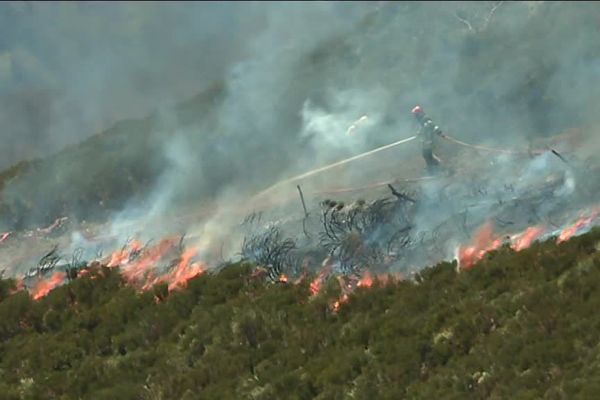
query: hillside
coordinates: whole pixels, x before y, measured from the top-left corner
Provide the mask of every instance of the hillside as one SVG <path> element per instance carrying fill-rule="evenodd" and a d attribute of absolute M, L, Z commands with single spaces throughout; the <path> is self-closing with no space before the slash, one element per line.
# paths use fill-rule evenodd
<path fill-rule="evenodd" d="M 95 135 L 79 144 L 71 146 L 48 158 L 21 162 L 0 174 L 0 214 L 4 229 L 22 229 L 49 224 L 60 216 L 69 216 L 77 219 L 104 220 L 113 212 L 120 211 L 127 201 L 133 198 L 144 198 L 152 189 L 163 171 L 169 166 L 163 154 L 163 143 L 169 127 L 156 113 L 144 119 L 121 121 L 108 130 Z M 177 121 L 178 129 L 195 126 L 206 120 L 203 116 L 210 115 L 223 93 L 223 87 L 217 84 L 169 111 Z"/>
<path fill-rule="evenodd" d="M 597 74 L 600 67 L 600 8 L 589 2 L 387 2 L 248 3 L 215 23 L 213 36 L 179 24 L 174 16 L 150 27 L 135 16 L 133 4 L 104 17 L 125 26 L 140 42 L 167 46 L 174 58 L 144 57 L 110 34 L 102 51 L 81 41 L 72 68 L 77 95 L 61 106 L 59 99 L 31 97 L 32 103 L 52 103 L 70 123 L 59 123 L 59 115 L 37 115 L 35 106 L 6 120 L 32 122 L 33 138 L 55 131 L 55 147 L 76 143 L 39 159 L 22 161 L 0 173 L 0 399 L 248 399 L 589 399 L 600 390 L 600 292 L 600 141 Z M 102 114 L 136 97 L 129 105 L 170 104 L 139 119 L 124 120 L 97 134 L 56 131 L 80 125 L 78 110 L 93 108 Z M 19 62 L 37 63 L 23 51 L 9 54 L 2 43 L 19 50 L 23 27 L 0 41 L 0 80 L 13 75 L 14 85 L 35 86 L 24 77 L 42 75 L 34 69 L 19 71 Z M 177 103 L 161 89 L 176 83 L 200 94 Z M 198 45 L 189 56 L 215 66 L 213 75 L 184 62 L 190 40 Z M 60 66 L 71 52 L 39 45 Z M 90 26 L 67 13 L 63 17 L 79 21 L 76 29 L 48 37 L 54 42 Z M 126 52 L 123 69 L 111 70 L 111 56 Z M 23 139 L 18 146 L 40 148 L 46 142 Z M 237 54 L 220 67 L 217 52 Z M 91 81 L 84 72 L 97 72 L 104 78 Z M 429 165 L 435 153 L 442 160 L 436 168 Z M 204 28 L 190 13 L 188 23 Z M 18 128 L 0 126 L 8 136 Z M 425 112 L 411 113 L 417 103 Z"/>
<path fill-rule="evenodd" d="M 595 76 L 598 50 L 597 31 L 597 8 L 586 2 L 575 6 L 560 2 L 496 2 L 436 4 L 383 2 L 374 6 L 357 21 L 310 36 L 299 35 L 289 47 L 269 42 L 269 36 L 257 43 L 258 53 L 196 96 L 171 109 L 160 110 L 142 120 L 122 121 L 107 131 L 45 159 L 21 163 L 0 174 L 0 226 L 7 231 L 49 225 L 58 217 L 103 221 L 132 204 L 142 207 L 152 203 L 151 193 L 162 190 L 163 182 L 176 180 L 168 172 L 183 166 L 182 183 L 176 189 L 179 203 L 215 200 L 222 190 L 258 191 L 280 178 L 409 136 L 411 132 L 409 109 L 420 102 L 445 129 L 466 140 L 524 147 L 535 138 L 552 136 L 574 126 L 586 130 L 597 123 L 595 88 L 584 84 Z M 360 138 L 349 140 L 344 131 L 362 114 L 369 114 L 370 125 L 358 129 Z M 391 156 L 368 167 L 387 178 L 399 169 L 387 163 Z M 422 21 L 437 20 L 426 30 Z M 347 181 L 360 179 L 355 173 L 348 174 Z M 580 21 L 575 32 L 569 20 Z"/>
<path fill-rule="evenodd" d="M 337 312 L 331 306 L 339 294 L 339 284 L 331 279 L 319 295 L 311 298 L 308 278 L 299 284 L 268 284 L 252 275 L 249 264 L 230 265 L 217 273 L 205 274 L 190 281 L 186 290 L 167 293 L 164 285 L 139 295 L 112 269 L 97 267 L 91 273 L 53 291 L 40 301 L 32 301 L 26 292 L 8 295 L 12 281 L 2 281 L 0 295 L 0 391 L 6 399 L 59 399 L 76 398 L 105 399 L 272 399 L 525 398 L 592 398 L 598 390 L 598 317 L 600 273 L 600 229 L 559 245 L 549 240 L 517 253 L 505 247 L 491 253 L 471 270 L 457 274 L 455 264 L 445 263 L 425 269 L 412 280 L 387 280 L 357 289 Z"/>

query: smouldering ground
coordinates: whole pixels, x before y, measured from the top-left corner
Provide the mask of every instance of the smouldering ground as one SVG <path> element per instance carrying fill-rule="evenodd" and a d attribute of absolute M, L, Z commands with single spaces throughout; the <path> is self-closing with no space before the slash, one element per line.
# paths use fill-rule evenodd
<path fill-rule="evenodd" d="M 56 245 L 68 263 L 70 254 L 78 247 L 85 247 L 85 261 L 96 260 L 106 260 L 123 246 L 126 237 L 142 240 L 141 235 L 159 241 L 165 237 L 186 233 L 192 247 L 196 240 L 207 242 L 206 233 L 198 228 L 219 213 L 227 218 L 222 220 L 224 229 L 235 230 L 238 222 L 251 212 L 262 211 L 274 218 L 288 218 L 292 224 L 302 219 L 303 211 L 295 184 L 282 186 L 267 196 L 253 199 L 252 197 L 236 199 L 235 204 L 215 203 L 186 209 L 170 210 L 168 215 L 140 220 L 123 221 L 115 233 L 114 221 L 98 224 L 81 223 L 69 220 L 65 228 L 46 233 L 40 231 L 24 232 L 14 232 L 0 244 L 0 256 L 7 275 L 22 275 L 37 264 L 40 258 Z M 419 186 L 419 179 L 438 181 L 443 185 L 480 178 L 484 171 L 492 176 L 495 166 L 492 158 L 488 154 L 443 143 L 438 150 L 449 171 L 436 178 L 424 176 L 424 163 L 421 158 L 418 142 L 413 142 L 405 147 L 388 150 L 376 156 L 358 161 L 300 182 L 308 206 L 314 217 L 315 210 L 321 201 L 331 198 L 349 203 L 360 198 L 368 201 L 391 195 L 385 182 L 397 180 L 394 184 L 398 187 L 409 185 Z M 576 132 L 571 132 L 534 144 L 540 147 L 551 147 L 557 149 L 571 160 L 584 159 L 589 155 L 589 147 L 581 146 Z M 572 223 L 578 219 L 577 210 L 567 210 L 575 213 L 565 217 L 561 224 Z M 547 228 L 538 235 L 527 234 L 536 238 L 548 232 Z M 212 259 L 200 261 L 206 264 L 216 261 Z M 157 278 L 146 277 L 146 284 Z M 526 156 L 521 162 L 525 164 L 529 161 Z M 494 240 L 484 246 L 493 246 Z M 432 258 L 431 262 L 439 261 Z"/>

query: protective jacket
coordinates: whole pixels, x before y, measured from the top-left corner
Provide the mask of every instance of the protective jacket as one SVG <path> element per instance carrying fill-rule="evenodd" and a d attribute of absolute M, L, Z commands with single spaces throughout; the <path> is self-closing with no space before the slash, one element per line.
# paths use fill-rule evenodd
<path fill-rule="evenodd" d="M 422 154 L 430 170 L 440 165 L 441 161 L 434 152 L 434 143 L 436 136 L 444 136 L 441 130 L 428 116 L 422 116 L 419 120 L 421 127 L 418 135 L 421 141 Z"/>

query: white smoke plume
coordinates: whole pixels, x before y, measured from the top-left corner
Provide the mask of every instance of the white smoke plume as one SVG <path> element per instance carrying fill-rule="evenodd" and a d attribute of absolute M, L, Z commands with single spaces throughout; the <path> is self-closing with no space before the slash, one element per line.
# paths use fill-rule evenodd
<path fill-rule="evenodd" d="M 148 191 L 125 202 L 111 218 L 113 234 L 127 237 L 132 221 L 145 221 L 158 231 L 163 230 L 161 216 L 204 212 L 203 216 L 170 223 L 214 243 L 229 235 L 244 214 L 259 206 L 247 202 L 256 193 L 285 178 L 413 135 L 417 129 L 409 110 L 418 103 L 446 133 L 473 143 L 526 150 L 534 141 L 578 127 L 590 127 L 581 135 L 597 150 L 597 108 L 600 92 L 593 84 L 600 64 L 596 22 L 599 11 L 590 3 L 507 2 L 243 3 L 112 5 L 86 4 L 66 5 L 5 5 L 12 15 L 14 31 L 0 45 L 0 76 L 9 81 L 11 90 L 0 92 L 0 98 L 8 99 L 25 87 L 35 89 L 36 106 L 44 112 L 29 112 L 24 99 L 16 112 L 1 113 L 5 125 L 11 128 L 12 155 L 21 144 L 32 154 L 81 140 L 122 117 L 141 115 L 162 107 L 148 140 L 158 145 L 158 155 L 150 153 L 141 167 L 157 171 Z M 318 201 L 307 194 L 312 190 L 369 183 L 370 177 L 381 179 L 401 173 L 417 179 L 425 173 L 417 141 L 402 148 L 302 182 L 310 208 Z M 507 157 L 486 159 L 496 164 L 497 187 L 522 172 L 523 191 L 539 173 L 556 167 L 557 157 L 544 155 L 523 169 Z M 195 116 L 190 125 L 170 106 L 217 81 L 222 91 L 210 98 L 210 113 Z M 431 230 L 439 212 L 459 211 L 465 204 L 446 201 L 443 211 L 434 200 L 423 203 L 417 221 L 418 229 Z M 301 214 L 294 183 L 268 201 L 294 200 L 293 211 Z M 9 187 L 2 195 L 12 201 L 34 186 L 30 181 Z M 440 183 L 428 183 L 420 188 L 432 199 L 440 194 Z M 53 146 L 29 147 L 37 139 L 22 132 L 37 132 Z M 568 196 L 579 183 L 572 175 L 560 192 Z M 28 25 L 36 28 L 25 43 L 15 39 Z M 16 70 L 39 81 L 37 85 L 21 84 Z M 62 173 L 73 166 L 58 165 L 52 173 Z M 290 210 L 274 209 L 274 215 L 290 215 Z M 477 213 L 489 211 L 494 205 L 483 205 Z M 109 22 L 117 28 L 108 32 L 103 28 Z M 61 43 L 52 53 L 50 43 Z"/>

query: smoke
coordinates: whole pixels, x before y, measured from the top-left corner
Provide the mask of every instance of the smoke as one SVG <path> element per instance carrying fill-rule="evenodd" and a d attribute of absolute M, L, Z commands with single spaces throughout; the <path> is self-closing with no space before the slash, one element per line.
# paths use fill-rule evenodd
<path fill-rule="evenodd" d="M 165 107 L 192 96 L 220 77 L 223 69 L 245 54 L 245 42 L 241 39 L 253 32 L 256 21 L 240 20 L 240 15 L 249 5 L 222 2 L 192 3 L 106 3 L 82 2 L 66 3 L 9 2 L 0 4 L 0 122 L 2 126 L 0 167 L 5 167 L 22 159 L 46 155 L 108 128 L 120 119 L 142 117 L 156 109 Z"/>
<path fill-rule="evenodd" d="M 369 92 L 363 92 L 352 90 L 346 91 L 342 90 L 329 94 L 328 106 L 322 107 L 317 106 L 309 99 L 302 105 L 302 123 L 301 137 L 308 137 L 314 150 L 314 158 L 318 160 L 336 159 L 343 155 L 350 154 L 358 149 L 365 149 L 367 144 L 374 142 L 369 137 L 377 134 L 376 128 L 384 117 L 380 110 L 384 109 L 389 96 L 382 90 L 373 90 Z"/>
<path fill-rule="evenodd" d="M 154 116 L 159 122 L 150 138 L 158 152 L 144 157 L 141 167 L 158 172 L 148 191 L 128 199 L 111 219 L 115 234 L 127 235 L 121 226 L 137 219 L 154 220 L 179 210 L 215 209 L 199 223 L 190 218 L 182 223 L 201 240 L 218 243 L 233 232 L 242 214 L 262 205 L 248 204 L 253 194 L 288 176 L 413 135 L 417 129 L 408 111 L 418 103 L 446 133 L 471 142 L 524 149 L 536 138 L 554 135 L 572 127 L 591 126 L 597 121 L 598 88 L 593 85 L 600 67 L 597 17 L 600 9 L 588 3 L 509 2 L 239 3 L 156 4 L 122 4 L 70 3 L 66 5 L 7 3 L 0 52 L 0 78 L 9 83 L 1 99 L 12 99 L 13 108 L 0 113 L 1 123 L 9 128 L 6 140 L 10 154 L 20 158 L 53 150 L 97 132 L 119 118 L 145 115 L 156 107 L 164 110 Z M 404 148 L 301 183 L 306 188 L 359 183 L 367 180 L 369 167 L 381 174 L 399 170 L 387 164 L 392 158 L 408 160 L 401 172 L 418 177 L 425 173 L 415 141 Z M 428 183 L 420 188 L 429 200 L 419 206 L 417 228 L 429 232 L 444 215 L 464 209 L 463 199 L 448 201 L 438 208 L 441 184 Z M 192 125 L 185 122 L 172 103 L 191 96 L 214 82 L 219 82 L 220 94 L 208 96 L 212 106 L 196 109 Z M 496 163 L 497 191 L 523 169 L 510 158 L 487 159 Z M 522 194 L 538 174 L 557 159 L 537 160 L 524 170 Z M 269 200 L 282 200 L 297 195 L 293 184 Z M 573 176 L 562 190 L 566 196 L 577 183 Z M 589 129 L 583 136 L 594 141 L 598 133 Z M 273 211 L 274 216 L 291 213 L 284 207 Z M 480 207 L 481 216 L 494 208 L 492 204 Z M 11 191 L 14 199 L 26 188 Z"/>

